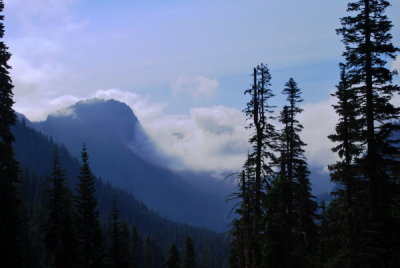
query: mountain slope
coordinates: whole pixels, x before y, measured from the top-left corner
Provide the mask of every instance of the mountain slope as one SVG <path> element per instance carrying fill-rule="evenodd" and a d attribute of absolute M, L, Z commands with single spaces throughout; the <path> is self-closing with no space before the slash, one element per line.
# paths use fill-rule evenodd
<path fill-rule="evenodd" d="M 117 205 L 121 216 L 127 223 L 136 225 L 140 233 L 144 235 L 152 238 L 165 250 L 173 243 L 177 243 L 183 245 L 185 237 L 189 235 L 195 240 L 198 253 L 205 248 L 212 252 L 215 263 L 214 267 L 221 267 L 227 255 L 227 241 L 225 237 L 208 230 L 174 222 L 160 216 L 155 212 L 149 209 L 142 203 L 126 191 L 116 188 L 97 179 L 96 184 L 96 191 L 99 202 L 99 209 L 103 222 L 107 222 L 108 217 L 112 204 L 112 200 L 115 196 Z M 51 171 L 52 158 L 55 150 L 58 150 L 62 166 L 66 169 L 67 180 L 70 188 L 74 190 L 80 167 L 79 161 L 70 154 L 65 147 L 56 144 L 49 138 L 26 125 L 26 121 L 24 120 L 17 123 L 13 130 L 16 140 L 14 147 L 16 158 L 19 162 L 23 180 L 22 194 L 27 205 L 31 207 L 35 203 L 32 199 L 37 198 L 38 194 L 36 191 L 40 190 L 40 184 L 45 184 L 46 180 L 42 178 L 49 175 Z M 32 208 L 28 209 L 29 212 Z"/>
<path fill-rule="evenodd" d="M 159 166 L 166 158 L 159 153 L 144 132 L 138 120 L 131 109 L 126 104 L 113 100 L 91 100 L 89 101 L 79 102 L 67 109 L 67 113 L 63 115 L 49 115 L 46 121 L 33 123 L 34 128 L 52 137 L 57 142 L 65 145 L 74 156 L 78 156 L 83 142 L 88 146 L 91 157 L 92 168 L 103 180 L 131 192 L 140 200 L 153 209 L 157 210 L 163 215 L 175 220 L 209 228 L 220 231 L 226 230 L 228 223 L 227 217 L 228 209 L 224 201 L 226 195 L 232 190 L 226 182 L 218 182 L 206 176 L 202 176 L 203 181 L 191 185 L 189 176 L 198 176 L 190 172 L 178 173 Z M 215 184 L 216 191 L 205 190 L 198 185 L 211 183 Z"/>

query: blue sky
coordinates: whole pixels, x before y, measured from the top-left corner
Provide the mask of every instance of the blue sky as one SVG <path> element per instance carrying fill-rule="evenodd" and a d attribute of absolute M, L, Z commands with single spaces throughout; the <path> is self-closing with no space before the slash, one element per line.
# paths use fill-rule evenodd
<path fill-rule="evenodd" d="M 341 58 L 342 46 L 335 30 L 339 25 L 339 18 L 345 15 L 346 1 L 320 1 L 316 0 L 300 1 L 291 0 L 277 1 L 254 0 L 246 1 L 121 1 L 91 0 L 19 0 L 20 4 L 9 1 L 11 11 L 7 14 L 8 36 L 12 50 L 17 56 L 27 51 L 18 51 L 34 44 L 11 46 L 25 37 L 41 39 L 55 46 L 54 59 L 71 70 L 71 79 L 65 79 L 62 86 L 73 92 L 92 91 L 101 88 L 117 88 L 148 95 L 155 101 L 165 101 L 169 103 L 167 111 L 173 113 L 187 112 L 191 107 L 196 106 L 223 104 L 239 108 L 243 106 L 242 92 L 250 83 L 251 68 L 260 62 L 267 63 L 271 68 L 273 88 L 278 94 L 289 77 L 294 77 L 304 91 L 304 97 L 307 102 L 315 102 L 329 98 L 329 92 L 337 82 L 337 65 Z M 171 95 L 170 89 L 180 76 L 201 76 L 218 81 L 218 87 L 211 96 L 189 98 L 184 94 Z M 397 26 L 399 19 L 400 5 L 396 2 L 389 13 Z M 400 43 L 399 31 L 394 29 L 395 43 Z M 36 5 L 33 12 L 19 10 Z M 34 64 L 42 60 L 30 59 Z"/>
<path fill-rule="evenodd" d="M 200 169 L 217 170 L 223 161 L 230 162 L 224 168 L 228 169 L 241 164 L 246 147 L 247 135 L 240 130 L 245 124 L 240 112 L 247 100 L 242 91 L 250 85 L 252 67 L 261 62 L 268 64 L 271 70 L 273 90 L 278 96 L 288 78 L 293 77 L 303 89 L 306 109 L 303 117 L 306 128 L 304 137 L 309 144 L 309 159 L 324 167 L 334 158 L 329 152 L 330 145 L 325 138 L 333 130 L 335 118 L 329 106 L 334 102 L 329 96 L 337 81 L 338 71 L 337 66 L 340 61 L 343 47 L 335 31 L 339 25 L 339 18 L 345 15 L 347 1 L 295 0 L 274 1 L 270 0 L 210 0 L 194 1 L 172 0 L 168 1 L 138 0 L 6 0 L 6 41 L 12 53 L 13 79 L 15 86 L 16 110 L 35 120 L 44 119 L 48 113 L 54 112 L 79 100 L 92 97 L 115 98 L 127 102 L 139 117 L 148 133 L 167 153 L 177 157 L 187 157 L 185 165 Z M 387 11 L 395 26 L 393 32 L 395 45 L 400 46 L 400 1 L 391 1 L 393 6 Z M 229 120 L 236 131 L 225 136 L 211 135 L 213 131 L 207 127 L 217 124 L 227 124 Z M 176 132 L 186 132 L 187 142 L 174 140 Z M 188 146 L 199 145 L 195 155 L 188 157 Z M 274 102 L 277 106 L 282 104 L 282 98 L 277 96 Z M 390 64 L 391 69 L 400 65 L 400 61 Z M 229 155 L 227 151 L 242 152 Z M 235 147 L 225 151 L 220 148 Z M 165 136 L 159 136 L 160 128 Z"/>

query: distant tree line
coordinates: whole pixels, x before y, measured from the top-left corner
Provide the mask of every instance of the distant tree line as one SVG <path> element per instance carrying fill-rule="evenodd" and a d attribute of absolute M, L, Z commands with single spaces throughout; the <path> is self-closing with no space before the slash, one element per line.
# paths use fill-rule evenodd
<path fill-rule="evenodd" d="M 184 250 L 185 262 L 181 262 L 176 244 L 172 245 L 169 255 L 164 259 L 163 253 L 155 241 L 149 238 L 144 241 L 135 226 L 128 227 L 127 223 L 121 220 L 114 198 L 112 208 L 109 214 L 108 224 L 103 233 L 100 223 L 99 212 L 97 208 L 97 200 L 95 193 L 94 177 L 89 167 L 88 154 L 84 146 L 81 155 L 82 163 L 77 188 L 77 195 L 72 195 L 70 189 L 66 186 L 64 174 L 57 155 L 54 158 L 48 200 L 47 216 L 43 227 L 45 262 L 45 267 L 115 267 L 119 268 L 130 267 L 163 267 L 164 263 L 166 267 L 196 267 L 196 256 L 192 239 L 187 236 Z"/>
<path fill-rule="evenodd" d="M 89 264 L 81 265 L 81 259 L 93 258 L 97 255 L 102 267 L 111 267 L 111 260 L 127 267 L 164 267 L 169 257 L 169 249 L 174 243 L 179 251 L 182 268 L 187 250 L 198 267 L 208 267 L 213 268 L 226 267 L 227 251 L 227 242 L 225 236 L 207 230 L 173 222 L 148 209 L 145 205 L 139 202 L 129 193 L 111 186 L 94 177 L 89 167 L 88 153 L 83 149 L 81 162 L 70 156 L 64 147 L 52 143 L 51 139 L 29 127 L 21 120 L 12 129 L 19 141 L 28 141 L 32 146 L 19 142 L 15 148 L 18 156 L 26 155 L 26 159 L 22 158 L 23 167 L 19 176 L 21 182 L 17 184 L 18 195 L 21 201 L 20 215 L 21 219 L 21 229 L 16 238 L 22 251 L 19 266 L 11 267 L 85 267 Z M 36 169 L 26 168 L 28 161 L 35 161 Z M 34 158 L 38 151 L 41 156 L 38 162 Z M 187 238 L 192 238 L 190 244 L 186 248 Z M 40 177 L 35 173 L 39 171 L 44 172 Z M 86 240 L 86 246 L 80 245 Z M 90 215 L 82 217 L 82 213 Z M 87 253 L 92 251 L 99 254 Z"/>
<path fill-rule="evenodd" d="M 291 77 L 282 92 L 286 97 L 287 103 L 276 116 L 272 104 L 271 75 L 266 65 L 261 64 L 254 68 L 252 87 L 244 92 L 250 97 L 244 111 L 247 117 L 252 135 L 249 140 L 252 147 L 242 171 L 237 175 L 238 191 L 230 197 L 236 200 L 236 217 L 232 222 L 231 267 L 245 268 L 272 267 L 303 268 L 322 267 L 359 268 L 400 267 L 400 136 L 399 107 L 393 106 L 392 97 L 400 92 L 400 87 L 391 83 L 397 72 L 387 69 L 387 59 L 395 59 L 395 53 L 399 51 L 391 42 L 392 36 L 390 32 L 392 24 L 384 12 L 391 4 L 385 0 L 359 0 L 348 4 L 349 15 L 341 19 L 342 27 L 337 30 L 345 46 L 344 56 L 345 62 L 340 64 L 340 81 L 333 96 L 339 101 L 333 106 L 339 118 L 335 133 L 327 137 L 336 144 L 332 151 L 338 154 L 338 161 L 329 166 L 332 181 L 338 184 L 331 194 L 332 202 L 318 204 L 311 192 L 307 163 L 304 153 L 305 144 L 299 136 L 303 128 L 297 117 L 301 112 L 301 90 Z"/>

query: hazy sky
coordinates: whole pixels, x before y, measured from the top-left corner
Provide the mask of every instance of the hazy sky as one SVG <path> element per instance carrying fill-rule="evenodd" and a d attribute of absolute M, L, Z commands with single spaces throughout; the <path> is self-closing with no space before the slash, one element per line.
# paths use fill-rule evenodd
<path fill-rule="evenodd" d="M 330 106 L 333 102 L 329 93 L 333 90 L 338 78 L 337 64 L 341 61 L 342 45 L 335 31 L 339 24 L 339 18 L 345 15 L 347 1 L 307 0 L 303 1 L 293 0 L 201 0 L 135 0 L 6 0 L 6 41 L 13 55 L 11 62 L 13 68 L 12 75 L 15 86 L 15 109 L 33 120 L 42 120 L 48 114 L 71 104 L 78 100 L 92 97 L 115 98 L 126 102 L 133 108 L 149 134 L 165 152 L 183 159 L 185 165 L 196 169 L 217 170 L 234 168 L 242 165 L 244 155 L 247 150 L 247 133 L 243 129 L 244 119 L 240 112 L 248 99 L 242 93 L 251 84 L 251 68 L 261 62 L 268 64 L 272 74 L 272 87 L 278 96 L 285 82 L 292 76 L 304 91 L 305 111 L 301 118 L 306 128 L 303 135 L 309 146 L 307 156 L 314 163 L 323 167 L 333 159 L 326 136 L 332 132 L 336 120 Z M 387 11 L 395 26 L 393 32 L 395 45 L 400 46 L 400 1 L 391 1 L 393 6 Z M 277 96 L 274 101 L 278 106 L 282 104 L 282 98 Z M 390 64 L 391 68 L 400 67 L 399 60 Z"/>

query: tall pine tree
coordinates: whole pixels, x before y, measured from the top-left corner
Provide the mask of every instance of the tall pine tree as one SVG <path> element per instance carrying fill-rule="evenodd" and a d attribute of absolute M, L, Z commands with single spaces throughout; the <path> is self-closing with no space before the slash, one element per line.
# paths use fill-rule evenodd
<path fill-rule="evenodd" d="M 400 50 L 392 45 L 390 31 L 392 27 L 392 23 L 385 14 L 386 9 L 391 5 L 387 0 L 359 0 L 348 4 L 348 10 L 351 14 L 341 19 L 342 27 L 336 31 L 342 35 L 345 46 L 344 56 L 348 70 L 348 83 L 359 99 L 357 117 L 360 121 L 362 137 L 360 144 L 365 145 L 365 149 L 359 160 L 360 166 L 368 186 L 366 198 L 368 205 L 368 221 L 366 225 L 366 234 L 363 238 L 363 243 L 368 253 L 363 256 L 363 267 L 396 267 L 400 265 L 397 255 L 399 251 L 399 242 L 397 238 L 400 234 L 399 218 L 393 214 L 396 208 L 396 201 L 399 196 L 399 176 L 400 162 L 399 139 L 393 135 L 400 130 L 398 123 L 400 109 L 391 103 L 392 95 L 400 92 L 400 87 L 392 84 L 393 77 L 395 73 L 386 67 L 387 59 L 395 59 L 395 53 Z"/>
<path fill-rule="evenodd" d="M 245 167 L 246 170 L 243 170 L 237 178 L 238 182 L 238 188 L 239 192 L 232 194 L 228 200 L 239 199 L 235 212 L 237 216 L 231 223 L 231 229 L 230 233 L 233 238 L 231 242 L 230 262 L 232 267 L 242 267 L 246 268 L 250 267 L 251 259 L 250 257 L 252 244 L 251 243 L 252 217 L 253 214 L 251 202 L 252 202 L 250 185 L 252 185 L 248 162 L 246 162 Z"/>
<path fill-rule="evenodd" d="M 272 164 L 275 159 L 274 152 L 276 148 L 276 134 L 275 129 L 271 122 L 273 118 L 273 106 L 270 105 L 269 100 L 274 96 L 270 87 L 271 76 L 268 67 L 263 64 L 259 64 L 253 71 L 253 87 L 245 91 L 245 94 L 250 96 L 250 101 L 248 102 L 244 111 L 250 123 L 248 127 L 253 133 L 249 140 L 254 150 L 249 155 L 245 168 L 247 172 L 246 176 L 249 194 L 248 195 L 253 200 L 249 201 L 252 212 L 250 222 L 249 239 L 246 243 L 249 248 L 247 249 L 248 253 L 248 265 L 253 268 L 260 267 L 262 260 L 262 249 L 263 251 L 262 239 L 264 231 L 264 214 L 263 203 L 267 186 L 269 182 L 274 175 Z"/>
<path fill-rule="evenodd" d="M 131 228 L 130 237 L 130 251 L 131 263 L 132 267 L 142 267 L 143 265 L 143 253 L 144 255 L 143 241 L 135 225 L 134 224 Z"/>
<path fill-rule="evenodd" d="M 99 213 L 97 209 L 97 199 L 95 195 L 95 179 L 89 166 L 88 155 L 85 144 L 82 149 L 81 157 L 82 161 L 81 166 L 78 185 L 77 186 L 77 195 L 75 198 L 75 203 L 77 215 L 76 220 L 78 247 L 80 255 L 80 263 L 81 267 L 101 267 L 103 262 L 103 241 L 99 218 Z"/>
<path fill-rule="evenodd" d="M 332 95 L 337 98 L 338 103 L 333 106 L 339 117 L 339 121 L 336 127 L 336 133 L 329 136 L 330 140 L 336 143 L 332 151 L 337 153 L 340 159 L 334 164 L 329 166 L 331 174 L 331 180 L 341 186 L 334 193 L 336 199 L 332 203 L 331 212 L 335 212 L 330 220 L 332 227 L 336 226 L 333 236 L 339 236 L 337 251 L 331 250 L 330 258 L 344 267 L 359 267 L 360 249 L 358 243 L 361 225 L 360 220 L 361 220 L 362 202 L 361 193 L 365 191 L 365 184 L 360 175 L 360 169 L 357 160 L 362 152 L 361 120 L 357 119 L 357 115 L 360 113 L 359 100 L 355 90 L 352 90 L 348 81 L 346 66 L 340 63 L 341 74 L 340 79 L 336 92 Z M 345 210 L 337 210 L 340 205 Z M 338 216 L 339 212 L 343 215 Z"/>
<path fill-rule="evenodd" d="M 179 252 L 177 247 L 175 243 L 170 247 L 168 258 L 165 264 L 165 267 L 168 268 L 178 268 L 182 267 L 180 265 L 181 261 Z"/>
<path fill-rule="evenodd" d="M 287 97 L 288 104 L 284 106 L 279 119 L 283 126 L 280 136 L 280 147 L 279 145 L 280 156 L 278 163 L 279 170 L 276 175 L 275 179 L 270 185 L 266 200 L 267 215 L 266 216 L 266 225 L 267 229 L 265 238 L 266 242 L 264 261 L 267 267 L 313 267 L 315 264 L 315 247 L 317 232 L 317 227 L 315 221 L 317 217 L 316 213 L 317 205 L 311 191 L 308 166 L 304 154 L 304 148 L 306 144 L 301 140 L 300 135 L 303 127 L 297 119 L 297 115 L 303 111 L 298 105 L 303 101 L 301 97 L 301 91 L 298 87 L 296 82 L 291 78 L 285 85 L 283 92 Z"/>
<path fill-rule="evenodd" d="M 3 257 L 1 261 L 3 267 L 21 267 L 22 263 L 22 246 L 20 242 L 21 222 L 20 208 L 21 204 L 17 190 L 19 181 L 18 164 L 14 158 L 14 154 L 12 144 L 14 140 L 14 136 L 11 132 L 11 127 L 16 123 L 16 116 L 12 107 L 13 103 L 13 87 L 9 72 L 11 68 L 8 64 L 11 55 L 8 51 L 8 48 L 2 40 L 0 40 L 0 251 Z M 4 38 L 4 24 L 3 26 L 4 15 L 0 14 L 0 39 Z M 0 12 L 4 10 L 4 2 L 0 0 Z"/>
<path fill-rule="evenodd" d="M 117 201 L 113 200 L 113 205 L 110 217 L 110 222 L 108 236 L 109 236 L 108 259 L 109 267 L 118 268 L 125 268 L 129 267 L 130 258 L 129 257 L 129 232 L 125 223 L 120 220 L 119 215 L 118 209 L 116 207 L 116 202 Z"/>
<path fill-rule="evenodd" d="M 183 268 L 196 268 L 196 256 L 193 241 L 190 237 L 187 237 L 185 241 L 185 246 L 183 264 Z"/>
<path fill-rule="evenodd" d="M 233 237 L 231 248 L 231 257 L 230 259 L 232 267 L 256 268 L 262 266 L 262 255 L 263 247 L 262 240 L 264 232 L 264 216 L 265 211 L 264 206 L 265 196 L 268 184 L 274 175 L 273 164 L 275 157 L 274 153 L 276 137 L 275 129 L 271 122 L 273 118 L 273 106 L 270 105 L 269 100 L 274 96 L 270 87 L 271 76 L 268 68 L 265 64 L 261 64 L 253 69 L 253 83 L 250 89 L 245 90 L 245 95 L 249 95 L 250 99 L 243 111 L 247 117 L 249 124 L 247 128 L 252 131 L 249 141 L 252 147 L 244 166 L 244 170 L 237 177 L 239 191 L 231 195 L 232 199 L 239 199 L 238 207 L 236 211 L 237 218 L 232 221 L 232 228 L 231 233 Z"/>
<path fill-rule="evenodd" d="M 56 153 L 53 160 L 53 168 L 51 176 L 51 187 L 49 190 L 48 216 L 44 228 L 44 237 L 46 249 L 47 261 L 48 265 L 55 268 L 60 267 L 77 267 L 77 260 L 75 247 L 76 245 L 75 235 L 73 225 L 72 198 L 72 194 L 65 184 L 65 173 L 60 164 L 58 154 Z"/>
<path fill-rule="evenodd" d="M 156 262 L 156 247 L 154 241 L 148 237 L 149 238 L 146 238 L 144 249 L 144 261 L 143 259 L 144 264 L 144 268 L 155 268 Z"/>

